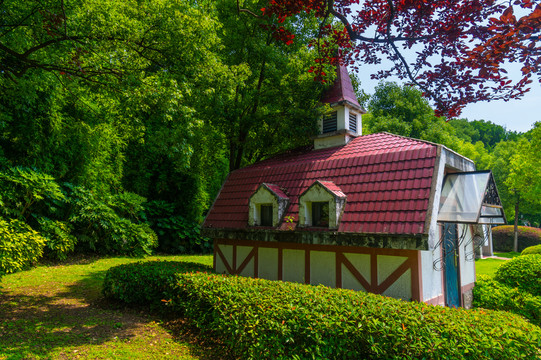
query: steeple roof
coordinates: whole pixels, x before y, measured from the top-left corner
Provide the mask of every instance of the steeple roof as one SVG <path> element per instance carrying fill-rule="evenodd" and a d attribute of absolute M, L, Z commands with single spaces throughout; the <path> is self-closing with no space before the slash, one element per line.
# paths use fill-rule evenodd
<path fill-rule="evenodd" d="M 365 114 L 366 112 L 361 106 L 358 102 L 357 98 L 354 91 L 347 69 L 346 65 L 337 65 L 337 77 L 334 83 L 330 89 L 324 94 L 321 100 L 324 103 L 334 104 L 336 103 L 341 104 L 345 102 L 346 103 Z"/>

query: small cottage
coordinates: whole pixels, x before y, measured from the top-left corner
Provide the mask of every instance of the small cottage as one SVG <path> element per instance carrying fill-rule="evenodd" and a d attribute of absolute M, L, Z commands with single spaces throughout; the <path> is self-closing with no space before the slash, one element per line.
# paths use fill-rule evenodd
<path fill-rule="evenodd" d="M 366 291 L 402 299 L 456 307 L 471 305 L 471 295 L 475 280 L 475 252 L 485 241 L 486 225 L 506 223 L 504 214 L 491 171 L 476 171 L 474 162 L 441 145 L 386 133 L 361 136 L 361 117 L 365 112 L 356 99 L 346 68 L 340 66 L 336 82 L 322 100 L 332 106 L 332 112 L 320 120 L 320 135 L 314 139 L 314 149 L 294 150 L 230 173 L 209 212 L 203 226 L 203 232 L 214 240 L 214 269 L 221 273 Z"/>

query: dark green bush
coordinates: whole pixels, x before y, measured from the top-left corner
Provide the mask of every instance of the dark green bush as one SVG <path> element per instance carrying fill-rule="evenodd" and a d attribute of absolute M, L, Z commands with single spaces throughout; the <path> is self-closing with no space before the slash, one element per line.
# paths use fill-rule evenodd
<path fill-rule="evenodd" d="M 541 296 L 541 255 L 533 254 L 535 255 L 526 255 L 516 257 L 502 264 L 496 271 L 494 279 L 499 282 L 510 287 L 516 287 L 523 291 L 530 293 L 536 296 Z"/>
<path fill-rule="evenodd" d="M 521 255 L 528 255 L 537 254 L 541 254 L 541 245 L 535 245 L 537 246 L 532 246 L 527 248 L 522 251 Z"/>
<path fill-rule="evenodd" d="M 0 276 L 17 271 L 21 270 L 37 262 L 42 255 L 46 239 L 41 236 L 22 221 L 14 219 L 7 221 L 0 218 Z"/>
<path fill-rule="evenodd" d="M 179 273 L 196 271 L 207 272 L 212 271 L 211 267 L 205 265 L 189 262 L 157 261 L 145 261 L 122 265 L 110 268 L 106 274 L 103 285 L 103 293 L 106 298 L 123 302 L 132 305 L 148 305 L 154 309 L 160 308 L 164 304 L 162 300 L 171 298 L 170 292 L 175 281 L 175 274 Z"/>
<path fill-rule="evenodd" d="M 177 295 L 172 301 L 173 308 L 189 318 L 203 331 L 217 337 L 231 348 L 236 356 L 245 359 L 425 359 L 507 359 L 524 358 L 531 359 L 540 357 L 541 330 L 518 316 L 499 311 L 454 309 L 413 302 L 407 302 L 368 293 L 249 278 L 208 274 L 179 274 L 175 291 Z"/>
<path fill-rule="evenodd" d="M 493 244 L 494 251 L 501 252 L 508 252 L 513 251 L 514 237 L 514 226 L 508 225 L 494 227 L 492 230 Z M 541 229 L 531 227 L 519 226 L 518 229 L 518 250 L 519 252 L 528 247 L 541 244 Z"/>
<path fill-rule="evenodd" d="M 210 253 L 212 249 L 212 244 L 210 240 L 200 234 L 200 227 L 197 223 L 190 221 L 183 217 L 175 214 L 175 205 L 162 201 L 153 201 L 145 204 L 144 217 L 158 236 L 159 245 L 158 250 L 162 252 L 173 254 L 202 253 Z"/>
<path fill-rule="evenodd" d="M 119 254 L 131 256 L 142 256 L 151 254 L 153 248 L 157 247 L 157 237 L 148 224 L 135 222 L 120 216 L 110 204 L 110 199 L 101 198 L 93 192 L 85 188 L 66 184 L 69 191 L 69 201 L 72 206 L 72 210 L 69 219 L 70 223 L 75 227 L 73 232 L 77 234 L 80 246 L 87 246 L 83 250 L 90 250 L 106 254 Z M 117 201 L 115 207 L 122 206 L 123 202 Z M 123 212 L 131 211 L 124 208 Z"/>
<path fill-rule="evenodd" d="M 0 171 L 0 190 L 2 206 L 2 211 L 6 216 L 23 220 L 28 221 L 31 213 L 42 213 L 48 211 L 45 201 L 64 200 L 64 195 L 53 177 L 34 169 L 23 167 L 12 167 Z"/>
<path fill-rule="evenodd" d="M 64 222 L 53 220 L 43 217 L 38 220 L 40 227 L 40 234 L 46 238 L 45 256 L 54 259 L 61 260 L 65 260 L 68 254 L 74 251 L 77 240 L 75 236 L 71 235 L 72 230 L 69 224 Z"/>
<path fill-rule="evenodd" d="M 508 311 L 523 316 L 538 326 L 541 326 L 541 297 L 533 295 L 520 289 L 507 286 L 487 276 L 480 276 L 473 290 L 473 306 L 476 308 L 483 308 L 487 309 Z"/>

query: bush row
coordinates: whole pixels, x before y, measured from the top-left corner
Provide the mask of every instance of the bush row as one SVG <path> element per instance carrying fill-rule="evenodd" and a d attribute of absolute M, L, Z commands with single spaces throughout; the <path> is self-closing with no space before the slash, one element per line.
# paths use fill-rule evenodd
<path fill-rule="evenodd" d="M 516 287 L 522 291 L 529 293 L 536 296 L 541 296 L 541 255 L 536 254 L 532 255 L 522 255 L 514 258 L 506 262 L 499 266 L 495 274 L 494 279 L 499 282 L 507 286 L 514 288 Z"/>
<path fill-rule="evenodd" d="M 106 283 L 116 283 L 117 289 L 126 286 L 136 292 L 165 283 L 172 285 L 170 289 L 159 288 L 158 294 L 135 295 L 123 290 L 128 298 L 138 297 L 144 301 L 155 302 L 167 295 L 171 296 L 168 309 L 187 317 L 206 334 L 218 338 L 230 347 L 234 355 L 244 359 L 312 359 L 317 358 L 340 359 L 424 359 L 447 358 L 452 359 L 539 358 L 541 342 L 541 330 L 518 316 L 499 311 L 453 309 L 412 302 L 407 302 L 368 293 L 291 283 L 205 273 L 177 273 L 175 282 L 168 282 L 155 276 L 156 267 L 151 271 L 129 271 L 125 268 L 120 274 L 137 273 L 136 278 L 121 276 L 113 269 Z M 150 278 L 142 279 L 137 276 L 143 273 Z M 132 284 L 119 285 L 126 281 Z"/>
<path fill-rule="evenodd" d="M 122 302 L 130 305 L 149 306 L 153 310 L 161 310 L 165 304 L 162 300 L 171 298 L 175 282 L 175 274 L 189 272 L 208 272 L 213 271 L 211 267 L 203 264 L 188 262 L 164 261 L 142 261 L 109 268 L 104 279 L 102 291 L 105 297 L 109 299 Z"/>
<path fill-rule="evenodd" d="M 508 252 L 513 251 L 514 239 L 514 226 L 509 225 L 493 227 L 492 231 L 493 247 L 495 252 Z M 518 250 L 519 252 L 528 247 L 541 244 L 541 229 L 532 227 L 518 226 Z"/>
<path fill-rule="evenodd" d="M 478 308 L 483 308 L 487 309 L 508 311 L 522 316 L 526 318 L 534 324 L 541 327 L 541 296 L 536 296 L 522 290 L 505 285 L 485 275 L 479 277 L 473 290 L 473 307 Z"/>
<path fill-rule="evenodd" d="M 541 254 L 541 245 L 535 245 L 537 246 L 532 246 L 527 248 L 522 251 L 521 255 L 528 255 L 537 254 Z"/>

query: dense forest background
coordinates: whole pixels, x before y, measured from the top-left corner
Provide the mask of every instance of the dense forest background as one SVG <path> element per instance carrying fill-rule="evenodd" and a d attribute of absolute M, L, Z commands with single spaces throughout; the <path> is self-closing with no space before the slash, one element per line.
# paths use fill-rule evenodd
<path fill-rule="evenodd" d="M 0 196 L 4 237 L 27 239 L 28 249 L 43 248 L 47 256 L 62 259 L 73 250 L 144 256 L 155 249 L 175 253 L 208 251 L 211 245 L 199 236 L 199 225 L 229 172 L 285 150 L 311 144 L 311 137 L 317 133 L 317 120 L 326 109 L 318 100 L 333 79 L 331 74 L 326 83 L 316 82 L 309 70 L 316 56 L 314 47 L 306 46 L 318 31 L 319 24 L 308 15 L 281 23 L 295 36 L 295 43 L 276 38 L 277 20 L 271 17 L 262 18 L 239 12 L 233 0 L 202 1 L 160 0 L 141 2 L 120 0 L 72 1 L 2 1 L 0 44 Z M 484 120 L 448 120 L 437 116 L 416 88 L 381 82 L 373 94 L 366 94 L 353 74 L 360 100 L 370 113 L 363 117 L 363 134 L 383 131 L 441 143 L 475 161 L 479 170 L 492 168 L 509 223 L 514 221 L 517 202 L 521 224 L 540 225 L 541 219 L 541 122 L 522 135 Z M 249 8 L 257 8 L 265 2 L 252 0 Z"/>

